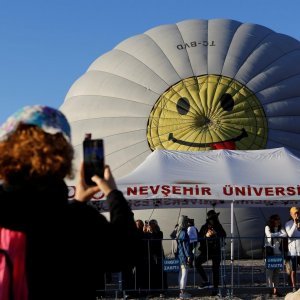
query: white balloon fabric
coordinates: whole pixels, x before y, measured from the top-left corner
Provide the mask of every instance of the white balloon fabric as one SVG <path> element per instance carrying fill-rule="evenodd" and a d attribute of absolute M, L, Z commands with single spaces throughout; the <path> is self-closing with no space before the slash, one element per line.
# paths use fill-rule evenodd
<path fill-rule="evenodd" d="M 69 91 L 61 108 L 71 123 L 75 148 L 81 154 L 81 142 L 86 132 L 92 133 L 93 138 L 105 138 L 106 160 L 111 166 L 117 178 L 130 172 L 148 156 L 151 150 L 158 149 L 193 151 L 216 149 L 212 146 L 224 141 L 231 141 L 245 130 L 248 136 L 235 141 L 235 149 L 241 150 L 286 147 L 296 155 L 300 156 L 300 88 L 300 42 L 286 35 L 280 34 L 260 25 L 224 19 L 189 20 L 170 25 L 163 25 L 123 41 L 111 51 L 101 56 L 93 62 L 85 74 L 75 82 Z M 225 93 L 225 100 L 222 111 L 220 104 Z M 231 112 L 230 102 L 237 105 Z M 186 139 L 187 147 L 178 141 Z M 200 143 L 202 147 L 193 146 Z"/>
<path fill-rule="evenodd" d="M 210 20 L 187 20 L 175 24 L 159 26 L 123 41 L 112 50 L 96 59 L 82 76 L 70 88 L 61 109 L 71 123 L 72 139 L 77 155 L 76 166 L 82 158 L 82 141 L 86 133 L 92 133 L 92 138 L 103 138 L 105 142 L 106 161 L 111 167 L 116 178 L 125 176 L 143 162 L 153 149 L 161 149 L 183 151 L 201 151 L 226 148 L 240 150 L 247 150 L 284 147 L 300 157 L 300 42 L 292 37 L 272 31 L 264 26 L 225 19 L 212 19 Z M 270 213 L 279 212 L 285 221 L 288 217 L 288 210 L 245 208 L 235 213 L 236 232 L 240 235 L 248 237 L 255 237 L 263 235 L 264 222 Z M 178 209 L 152 211 L 150 217 L 158 219 L 166 237 L 176 223 L 179 213 L 193 217 L 198 227 L 205 221 L 206 213 L 205 209 L 192 209 L 184 208 L 178 212 Z M 253 249 L 260 253 L 261 240 L 257 240 L 255 246 L 249 239 L 242 243 L 249 255 L 253 255 Z M 230 211 L 221 209 L 220 217 L 229 235 L 230 229 Z M 134 216 L 149 219 L 149 211 L 140 211 Z"/>

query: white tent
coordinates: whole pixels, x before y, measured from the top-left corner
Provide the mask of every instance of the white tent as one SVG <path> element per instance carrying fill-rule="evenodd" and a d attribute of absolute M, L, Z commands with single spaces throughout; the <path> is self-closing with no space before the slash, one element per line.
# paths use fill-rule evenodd
<path fill-rule="evenodd" d="M 300 159 L 284 148 L 274 148 L 276 149 L 254 150 L 220 150 L 191 152 L 164 150 L 156 150 L 150 154 L 144 162 L 128 175 L 119 179 L 117 183 L 124 185 L 133 183 L 137 184 L 150 183 L 177 183 L 240 184 L 299 184 L 298 176 L 300 175 Z"/>
<path fill-rule="evenodd" d="M 299 184 L 300 172 L 300 159 L 284 148 L 242 151 L 238 150 L 219 150 L 200 152 L 190 152 L 159 150 L 152 152 L 143 163 L 128 175 L 118 180 L 118 185 L 132 205 L 132 209 L 142 209 L 154 207 L 198 207 L 210 205 L 217 205 L 228 206 L 233 202 L 238 206 L 253 204 L 258 205 L 285 205 L 289 204 L 296 205 L 300 199 L 300 188 Z"/>

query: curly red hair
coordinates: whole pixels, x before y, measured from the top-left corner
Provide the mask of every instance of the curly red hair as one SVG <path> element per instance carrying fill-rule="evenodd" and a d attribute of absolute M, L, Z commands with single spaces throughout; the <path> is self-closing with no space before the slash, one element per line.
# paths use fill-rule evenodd
<path fill-rule="evenodd" d="M 61 133 L 54 134 L 50 134 L 35 126 L 30 125 L 20 124 L 14 132 L 8 136 L 6 140 L 0 142 L 0 178 L 6 182 L 11 184 L 15 182 L 24 181 L 33 181 L 37 179 L 49 177 L 53 176 L 58 179 L 63 179 L 67 176 L 72 178 L 73 174 L 72 167 L 72 162 L 74 155 L 74 151 L 72 146 L 64 137 Z"/>

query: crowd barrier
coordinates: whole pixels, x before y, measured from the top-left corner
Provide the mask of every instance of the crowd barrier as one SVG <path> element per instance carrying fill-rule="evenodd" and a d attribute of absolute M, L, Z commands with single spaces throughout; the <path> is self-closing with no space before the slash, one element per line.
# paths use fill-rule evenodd
<path fill-rule="evenodd" d="M 289 284 L 288 266 L 289 262 L 287 255 L 270 257 L 266 258 L 264 254 L 264 238 L 243 237 L 233 238 L 229 237 L 223 240 L 225 241 L 220 250 L 221 259 L 220 268 L 220 279 L 219 290 L 221 295 L 226 296 L 227 299 L 232 297 L 237 293 L 249 293 L 261 291 L 262 294 L 269 292 L 266 282 L 266 272 L 267 268 L 276 268 L 280 269 L 279 278 L 279 289 L 286 293 L 292 290 Z M 128 270 L 118 273 L 106 274 L 104 280 L 104 289 L 97 290 L 98 296 L 98 300 L 105 295 L 116 298 L 127 298 L 127 295 L 134 295 L 137 297 L 146 295 L 161 296 L 179 292 L 178 279 L 179 266 L 175 256 L 171 251 L 174 240 L 168 239 L 162 240 L 144 240 L 140 249 L 144 254 L 141 260 L 134 267 L 128 266 Z M 187 286 L 187 290 L 200 297 L 209 295 L 210 287 L 203 289 L 199 289 L 201 280 L 194 264 L 189 267 Z M 202 265 L 211 283 L 213 282 L 212 275 L 212 262 L 209 260 Z M 241 248 L 242 243 L 241 240 L 247 239 L 247 251 Z M 200 255 L 197 249 L 195 256 Z M 282 250 L 285 247 L 282 240 Z M 160 249 L 160 253 L 154 252 Z"/>

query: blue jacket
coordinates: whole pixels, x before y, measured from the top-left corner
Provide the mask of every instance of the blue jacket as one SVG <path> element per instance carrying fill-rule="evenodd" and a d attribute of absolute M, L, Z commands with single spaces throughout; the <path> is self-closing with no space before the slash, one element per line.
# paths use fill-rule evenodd
<path fill-rule="evenodd" d="M 181 265 L 187 266 L 187 260 L 191 255 L 189 245 L 189 237 L 186 229 L 182 229 L 179 234 L 177 239 L 178 245 L 178 249 L 177 254 Z"/>

